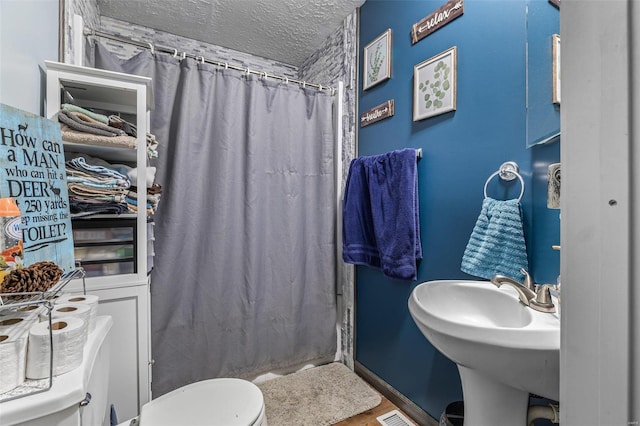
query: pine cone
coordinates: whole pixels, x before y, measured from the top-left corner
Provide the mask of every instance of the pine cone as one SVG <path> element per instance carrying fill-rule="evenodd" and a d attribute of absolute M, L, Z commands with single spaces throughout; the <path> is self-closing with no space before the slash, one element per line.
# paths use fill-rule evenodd
<path fill-rule="evenodd" d="M 43 292 L 47 290 L 57 283 L 63 271 L 53 262 L 47 261 L 45 262 L 38 262 L 28 267 L 14 270 L 6 275 L 1 285 L 1 293 L 7 293 L 30 292 Z"/>

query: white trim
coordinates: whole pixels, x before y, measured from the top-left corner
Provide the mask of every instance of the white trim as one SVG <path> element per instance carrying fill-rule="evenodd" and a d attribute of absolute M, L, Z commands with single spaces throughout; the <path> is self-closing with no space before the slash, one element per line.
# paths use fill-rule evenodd
<path fill-rule="evenodd" d="M 341 264 L 342 242 L 342 196 L 343 198 L 342 171 L 343 122 L 344 108 L 344 82 L 339 80 L 333 101 L 334 115 L 334 152 L 335 186 L 336 190 L 335 194 L 336 208 L 336 272 L 337 294 L 342 294 L 342 287 L 343 269 Z"/>
<path fill-rule="evenodd" d="M 333 97 L 334 146 L 334 155 L 335 201 L 334 207 L 335 209 L 335 281 L 336 305 L 336 322 L 337 340 L 336 353 L 333 361 L 339 361 L 344 357 L 342 340 L 344 333 L 342 329 L 343 317 L 345 313 L 343 306 L 343 270 L 341 266 L 342 234 L 342 206 L 341 202 L 342 192 L 342 156 L 343 134 L 343 123 L 342 119 L 344 111 L 344 82 L 339 81 Z"/>
<path fill-rule="evenodd" d="M 629 83 L 630 59 L 640 52 L 638 44 L 629 46 L 629 34 L 634 25 L 629 16 L 632 0 L 610 2 L 562 2 L 561 29 L 563 48 L 563 101 L 561 111 L 562 140 L 561 151 L 563 173 L 561 207 L 561 246 L 562 307 L 560 405 L 561 424 L 565 426 L 595 424 L 638 425 L 638 405 L 637 382 L 632 375 L 638 359 L 630 356 L 635 343 L 631 333 L 638 333 L 638 320 L 632 317 L 633 276 L 636 262 L 631 262 L 630 253 L 638 253 L 639 234 L 634 222 L 634 201 L 630 190 L 638 191 L 639 177 L 633 178 L 630 157 L 632 145 L 630 102 L 638 98 L 638 86 Z"/>
<path fill-rule="evenodd" d="M 84 61 L 84 22 L 82 16 L 74 14 L 72 24 L 72 37 L 73 59 L 73 64 L 75 65 L 82 66 Z"/>

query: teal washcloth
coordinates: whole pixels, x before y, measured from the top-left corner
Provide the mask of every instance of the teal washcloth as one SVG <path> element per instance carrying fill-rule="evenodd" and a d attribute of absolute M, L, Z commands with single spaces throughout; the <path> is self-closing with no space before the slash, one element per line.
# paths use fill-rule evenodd
<path fill-rule="evenodd" d="M 528 270 L 528 264 L 526 248 L 524 237 L 520 205 L 518 199 L 506 200 L 497 200 L 487 197 L 483 201 L 481 211 L 464 253 L 461 266 L 462 271 L 475 276 L 490 279 L 498 273 L 515 279 L 522 279 L 521 268 Z"/>

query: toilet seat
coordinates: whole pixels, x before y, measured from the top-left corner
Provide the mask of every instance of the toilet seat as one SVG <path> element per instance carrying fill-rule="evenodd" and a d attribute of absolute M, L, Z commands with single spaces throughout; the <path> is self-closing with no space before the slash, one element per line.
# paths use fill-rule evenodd
<path fill-rule="evenodd" d="M 231 378 L 222 378 L 201 381 L 179 388 L 151 401 L 143 406 L 140 415 L 140 426 L 206 425 L 233 426 L 247 426 L 260 425 L 264 416 L 264 403 L 262 394 L 259 388 L 252 383 L 244 380 Z"/>

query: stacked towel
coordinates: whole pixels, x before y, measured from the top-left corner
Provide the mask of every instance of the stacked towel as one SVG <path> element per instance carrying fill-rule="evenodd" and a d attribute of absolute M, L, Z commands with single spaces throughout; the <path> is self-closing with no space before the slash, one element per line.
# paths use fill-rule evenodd
<path fill-rule="evenodd" d="M 68 142 L 91 145 L 124 147 L 122 148 L 137 148 L 137 127 L 133 124 L 116 115 L 106 116 L 72 104 L 63 104 L 61 109 L 57 114 L 58 120 L 61 124 L 62 139 Z M 147 132 L 146 140 L 147 155 L 149 159 L 158 158 L 158 142 L 153 134 Z"/>
<path fill-rule="evenodd" d="M 151 188 L 147 188 L 147 204 L 146 206 L 148 214 L 154 214 L 158 206 L 160 198 L 160 192 L 153 192 L 160 189 L 159 185 L 155 184 L 152 191 Z M 126 197 L 126 201 L 128 205 L 130 210 L 137 211 L 138 205 L 138 194 L 139 188 L 133 185 L 129 190 Z"/>
<path fill-rule="evenodd" d="M 109 121 L 109 125 L 116 128 L 121 129 L 128 135 L 135 137 L 137 136 L 137 126 L 125 120 L 120 117 L 115 115 L 108 116 Z M 147 155 L 149 159 L 157 158 L 158 156 L 157 147 L 158 149 L 158 143 L 154 134 L 148 133 L 146 135 L 146 139 Z"/>
<path fill-rule="evenodd" d="M 137 137 L 137 127 L 133 124 L 127 121 L 116 115 L 112 115 L 108 117 L 110 126 L 120 129 L 130 136 Z"/>
<path fill-rule="evenodd" d="M 67 168 L 67 180 L 71 204 L 74 214 L 79 215 L 85 212 L 116 213 L 136 212 L 138 208 L 138 195 L 142 188 L 146 188 L 147 198 L 147 210 L 148 214 L 154 214 L 158 206 L 162 189 L 159 185 L 154 183 L 156 167 L 147 167 L 146 182 L 138 182 L 138 169 L 124 164 L 112 164 L 102 159 L 81 153 L 67 152 L 65 156 Z M 138 187 L 139 183 L 145 187 Z"/>
<path fill-rule="evenodd" d="M 62 123 L 61 124 L 61 133 L 63 141 L 88 145 L 107 146 L 127 148 L 134 149 L 137 144 L 137 139 L 127 135 L 113 136 L 104 136 L 76 130 Z"/>
<path fill-rule="evenodd" d="M 112 137 L 125 135 L 125 132 L 121 130 L 99 122 L 84 114 L 79 112 L 72 112 L 63 109 L 58 112 L 58 120 L 74 130 L 100 136 Z"/>
<path fill-rule="evenodd" d="M 387 153 L 382 155 L 356 158 L 351 162 L 346 186 L 343 210 L 343 258 L 345 262 L 379 268 L 387 277 L 406 280 L 417 280 L 417 261 L 422 258 L 419 223 L 416 155 L 414 149 L 406 149 Z"/>
<path fill-rule="evenodd" d="M 528 270 L 528 261 L 523 229 L 521 211 L 519 201 L 515 199 L 509 200 L 497 200 L 487 197 L 483 202 L 481 211 L 463 256 L 461 270 L 471 275 L 489 279 L 498 273 L 516 279 L 522 279 L 520 268 Z"/>
<path fill-rule="evenodd" d="M 66 162 L 67 181 L 71 212 L 75 214 L 98 213 L 123 213 L 127 211 L 126 196 L 130 183 L 128 177 L 114 169 L 101 165 L 89 164 L 81 154 L 77 154 Z"/>
<path fill-rule="evenodd" d="M 107 125 L 109 124 L 109 120 L 107 116 L 100 114 L 94 112 L 78 106 L 71 104 L 62 104 L 62 109 L 68 111 L 75 112 L 79 112 L 84 114 L 92 118 L 97 121 Z"/>

